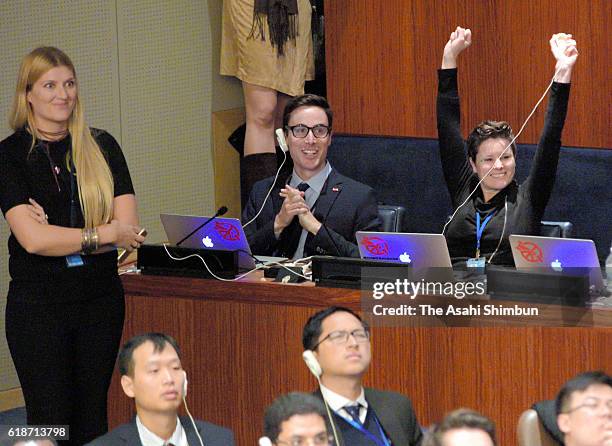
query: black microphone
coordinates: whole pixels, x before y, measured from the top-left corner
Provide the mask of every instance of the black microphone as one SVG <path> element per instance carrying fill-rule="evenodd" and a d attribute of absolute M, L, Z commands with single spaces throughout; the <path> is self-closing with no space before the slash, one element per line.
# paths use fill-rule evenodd
<path fill-rule="evenodd" d="M 178 242 L 176 244 L 177 248 L 179 246 L 186 240 L 217 217 L 224 215 L 228 210 L 229 209 L 225 206 L 221 206 L 217 211 L 215 214 L 202 224 L 195 229 L 193 231 Z"/>

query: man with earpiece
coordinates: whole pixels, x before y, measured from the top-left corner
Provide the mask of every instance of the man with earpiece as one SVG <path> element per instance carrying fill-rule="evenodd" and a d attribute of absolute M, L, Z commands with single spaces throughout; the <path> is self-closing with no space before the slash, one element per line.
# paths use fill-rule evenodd
<path fill-rule="evenodd" d="M 332 138 L 332 111 L 326 99 L 320 96 L 309 94 L 292 98 L 286 105 L 283 115 L 283 132 L 279 132 L 279 142 L 284 150 L 288 150 L 295 166 L 290 178 L 275 176 L 257 182 L 253 187 L 242 218 L 251 251 L 256 255 L 279 256 L 297 259 L 313 255 L 328 255 L 344 257 L 360 257 L 355 237 L 356 231 L 378 231 L 380 226 L 377 204 L 373 188 L 344 176 L 334 169 L 327 160 L 327 154 Z"/>
<path fill-rule="evenodd" d="M 118 365 L 121 375 L 121 385 L 126 395 L 134 399 L 137 415 L 131 422 L 120 426 L 92 442 L 88 446 L 234 446 L 233 433 L 229 430 L 204 421 L 194 420 L 188 410 L 185 399 L 187 391 L 187 376 L 181 365 L 180 351 L 176 342 L 171 336 L 161 333 L 150 333 L 133 337 L 119 351 Z M 185 402 L 185 408 L 189 417 L 178 417 L 178 409 L 182 402 Z"/>
<path fill-rule="evenodd" d="M 370 331 L 366 323 L 350 309 L 341 307 L 330 307 L 313 315 L 306 324 L 303 330 L 304 359 L 311 372 L 319 379 L 320 390 L 315 393 L 325 403 L 337 446 L 408 446 L 419 445 L 422 440 L 422 433 L 410 400 L 401 394 L 362 387 L 362 380 L 371 361 Z"/>
<path fill-rule="evenodd" d="M 290 446 L 299 445 L 332 446 L 334 437 L 330 435 L 326 422 L 326 412 L 321 400 L 312 395 L 298 392 L 292 392 L 278 397 L 266 410 L 264 417 L 264 430 L 265 436 L 259 439 L 259 446 Z"/>

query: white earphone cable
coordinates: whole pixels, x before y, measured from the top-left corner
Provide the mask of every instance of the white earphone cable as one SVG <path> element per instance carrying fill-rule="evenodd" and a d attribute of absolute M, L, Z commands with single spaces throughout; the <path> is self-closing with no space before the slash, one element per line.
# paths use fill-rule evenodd
<path fill-rule="evenodd" d="M 246 276 L 271 264 L 277 265 L 306 280 L 311 280 L 304 275 L 297 273 L 281 263 L 277 262 L 270 262 L 265 265 L 261 265 L 238 276 L 232 279 L 229 279 L 221 277 L 212 272 L 204 259 L 200 255 L 196 254 L 191 254 L 187 256 L 183 257 L 176 257 L 171 254 L 168 249 L 168 246 L 165 242 L 163 245 L 165 250 L 167 254 L 172 260 L 179 261 L 183 261 L 193 257 L 197 257 L 204 265 L 209 274 L 216 279 L 221 281 L 228 282 L 233 282 L 241 279 Z"/>
<path fill-rule="evenodd" d="M 470 200 L 472 196 L 478 189 L 486 177 L 489 176 L 494 169 L 496 164 L 502 157 L 520 135 L 531 118 L 545 97 L 552 86 L 555 78 L 561 68 L 558 68 L 555 72 L 549 84 L 543 94 L 537 102 L 521 127 L 519 131 L 503 150 L 487 173 L 481 178 L 475 188 L 471 192 L 462 204 L 457 207 L 445 224 L 442 230 L 442 234 L 444 234 L 447 227 L 462 207 Z"/>
<path fill-rule="evenodd" d="M 185 395 L 183 395 L 183 401 L 185 408 L 186 412 L 188 415 L 189 419 L 190 419 L 197 437 L 198 437 L 201 446 L 204 446 L 203 440 L 199 432 L 198 431 L 195 421 L 188 408 Z"/>
<path fill-rule="evenodd" d="M 243 225 L 243 228 L 246 227 L 256 220 L 261 213 L 275 185 L 281 170 L 287 158 L 287 155 L 285 151 L 283 151 L 283 156 L 284 154 L 283 160 L 279 166 L 277 170 L 273 181 L 270 187 L 258 212 L 253 218 Z"/>

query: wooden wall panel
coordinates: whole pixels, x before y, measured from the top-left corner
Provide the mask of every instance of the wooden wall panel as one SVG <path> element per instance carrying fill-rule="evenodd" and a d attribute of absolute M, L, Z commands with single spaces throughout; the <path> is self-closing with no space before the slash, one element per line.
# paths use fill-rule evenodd
<path fill-rule="evenodd" d="M 325 5 L 326 29 L 326 56 L 328 95 L 335 112 L 334 130 L 341 133 L 436 138 L 435 101 L 437 82 L 436 71 L 439 67 L 444 46 L 451 31 L 459 24 L 473 30 L 473 44 L 459 59 L 459 76 L 463 105 L 462 117 L 464 135 L 484 118 L 508 120 L 517 131 L 547 86 L 554 73 L 554 58 L 550 52 L 548 41 L 554 32 L 570 32 L 577 39 L 580 54 L 573 76 L 572 96 L 563 141 L 566 146 L 611 148 L 612 143 L 610 98 L 612 91 L 609 65 L 610 41 L 607 33 L 612 15 L 612 3 L 608 0 L 575 1 L 571 0 L 469 0 L 458 2 L 442 0 L 326 0 Z M 519 143 L 536 143 L 544 120 L 545 101 L 538 110 L 520 138 Z"/>
<path fill-rule="evenodd" d="M 188 400 L 193 416 L 230 427 L 235 431 L 238 445 L 253 445 L 261 434 L 264 408 L 279 394 L 294 390 L 311 391 L 316 387 L 301 359 L 301 330 L 308 317 L 318 310 L 333 304 L 347 306 L 356 310 L 360 309 L 360 291 L 260 283 L 225 283 L 196 279 L 125 275 L 123 279 L 127 306 L 124 338 L 148 331 L 163 331 L 176 337 L 183 351 L 184 366 L 189 375 L 190 391 Z M 538 400 L 553 398 L 561 384 L 576 373 L 592 369 L 612 370 L 612 356 L 608 353 L 612 328 L 593 326 L 584 328 L 526 327 L 505 327 L 501 318 L 499 327 L 434 328 L 420 327 L 373 327 L 373 363 L 366 377 L 366 385 L 400 392 L 412 398 L 419 421 L 425 426 L 437 421 L 448 411 L 461 406 L 471 407 L 496 420 L 501 445 L 515 445 L 516 422 L 522 411 Z M 115 372 L 109 396 L 109 417 L 111 428 L 130 419 L 134 406 L 120 389 L 118 376 Z M 606 309 L 598 309 L 596 313 L 611 313 Z"/>

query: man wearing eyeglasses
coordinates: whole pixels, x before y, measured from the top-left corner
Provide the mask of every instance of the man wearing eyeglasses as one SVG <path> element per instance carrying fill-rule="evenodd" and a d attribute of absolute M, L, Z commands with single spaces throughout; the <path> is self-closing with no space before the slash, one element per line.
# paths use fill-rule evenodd
<path fill-rule="evenodd" d="M 312 255 L 329 255 L 349 257 L 359 257 L 355 236 L 356 231 L 377 231 L 380 225 L 375 195 L 370 187 L 342 175 L 335 170 L 327 160 L 327 151 L 332 139 L 332 125 L 333 115 L 326 98 L 308 94 L 291 99 L 285 107 L 283 117 L 283 129 L 294 167 L 290 178 L 268 178 L 255 184 L 243 213 L 243 221 L 247 238 L 254 254 L 279 256 L 297 259 Z M 253 224 L 246 224 L 254 218 Z"/>
<path fill-rule="evenodd" d="M 605 372 L 586 372 L 578 375 L 567 382 L 560 391 L 556 399 L 557 423 L 564 436 L 564 442 L 566 446 L 612 446 L 612 377 Z"/>
<path fill-rule="evenodd" d="M 321 369 L 320 382 L 322 387 L 315 394 L 326 402 L 333 413 L 332 418 L 338 437 L 338 446 L 405 446 L 420 445 L 422 438 L 422 433 L 409 399 L 400 394 L 363 387 L 362 380 L 371 361 L 370 333 L 367 324 L 355 313 L 349 309 L 341 307 L 331 307 L 317 313 L 310 318 L 303 329 L 303 348 L 312 352 Z"/>
<path fill-rule="evenodd" d="M 320 400 L 312 395 L 298 392 L 292 392 L 276 399 L 266 410 L 264 418 L 264 431 L 266 436 L 259 440 L 260 446 L 268 445 L 283 446 L 331 446 L 333 438 L 328 432 L 325 409 Z"/>

